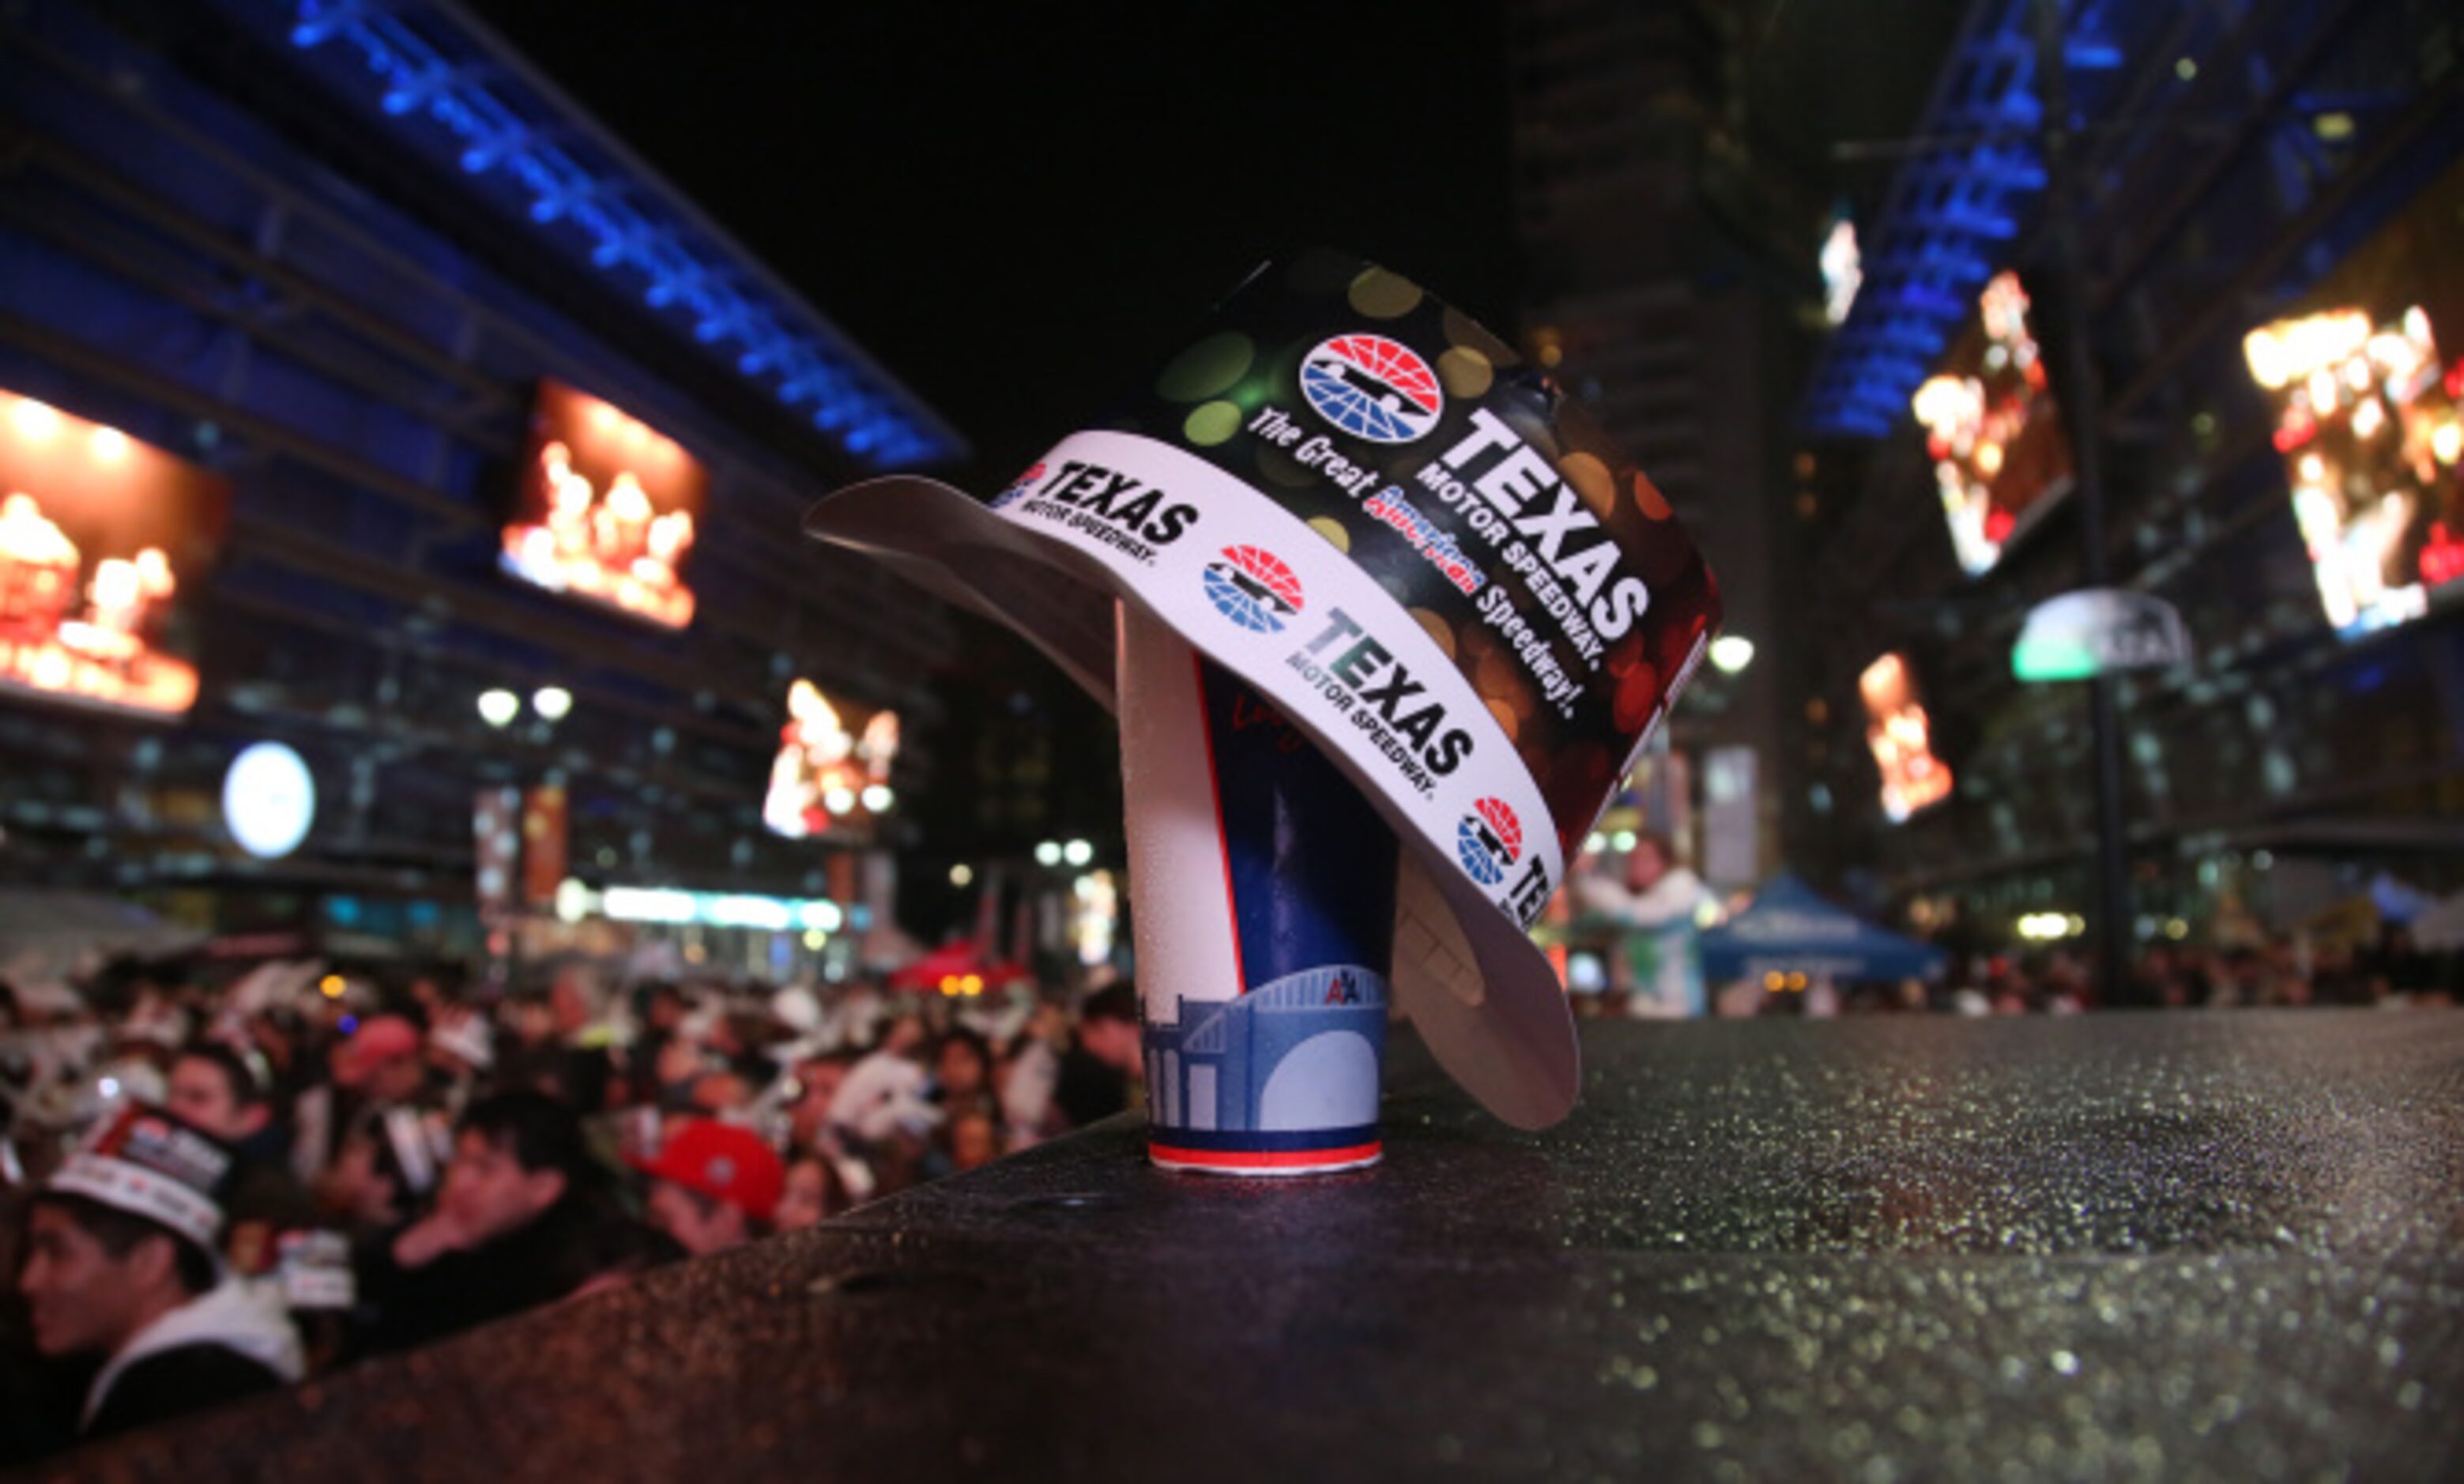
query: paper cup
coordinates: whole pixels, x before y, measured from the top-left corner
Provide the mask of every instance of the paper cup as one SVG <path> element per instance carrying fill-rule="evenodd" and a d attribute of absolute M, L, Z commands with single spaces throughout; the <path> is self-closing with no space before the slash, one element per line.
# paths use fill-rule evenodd
<path fill-rule="evenodd" d="M 1124 711 L 1122 739 L 1134 937 L 1143 1015 L 1152 1160 L 1166 1168 L 1245 1176 L 1294 1176 L 1357 1168 L 1380 1158 L 1377 1111 L 1396 909 L 1397 837 L 1375 809 L 1307 736 L 1236 676 L 1201 657 L 1170 627 L 1124 604 L 1120 614 L 1120 691 L 1139 699 Z M 1227 601 L 1274 603 L 1272 571 L 1246 571 L 1227 561 L 1218 580 Z"/>

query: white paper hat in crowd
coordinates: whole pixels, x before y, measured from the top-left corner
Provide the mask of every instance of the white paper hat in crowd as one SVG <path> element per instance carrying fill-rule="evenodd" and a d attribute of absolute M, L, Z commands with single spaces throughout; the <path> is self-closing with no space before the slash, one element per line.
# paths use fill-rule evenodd
<path fill-rule="evenodd" d="M 130 1102 L 83 1144 L 46 1183 L 46 1191 L 76 1196 L 147 1219 L 198 1245 L 209 1256 L 218 1254 L 225 1216 L 223 1193 L 235 1164 L 228 1146 L 155 1105 Z"/>
<path fill-rule="evenodd" d="M 481 1015 L 466 1014 L 432 1026 L 428 1035 L 429 1045 L 455 1057 L 475 1071 L 485 1071 L 494 1067 L 494 1035 L 488 1020 Z"/>
<path fill-rule="evenodd" d="M 1403 277 L 1354 258 L 1320 251 L 1259 269 L 1114 415 L 1065 438 L 987 504 L 930 478 L 893 474 L 835 492 L 807 515 L 809 534 L 868 552 L 934 593 L 1017 629 L 1105 705 L 1114 707 L 1114 602 L 1133 604 L 1278 707 L 1361 788 L 1401 839 L 1394 992 L 1442 1065 L 1491 1110 L 1520 1127 L 1552 1124 L 1573 1106 L 1579 1072 L 1570 1011 L 1556 972 L 1527 931 L 1716 632 L 1720 604 L 1710 573 L 1654 485 L 1551 380 L 1477 324 Z"/>
<path fill-rule="evenodd" d="M 823 1009 L 818 998 L 810 989 L 800 985 L 791 985 L 779 990 L 770 997 L 769 1008 L 773 1017 L 789 1030 L 801 1036 L 810 1036 L 819 1030 L 823 1017 Z"/>

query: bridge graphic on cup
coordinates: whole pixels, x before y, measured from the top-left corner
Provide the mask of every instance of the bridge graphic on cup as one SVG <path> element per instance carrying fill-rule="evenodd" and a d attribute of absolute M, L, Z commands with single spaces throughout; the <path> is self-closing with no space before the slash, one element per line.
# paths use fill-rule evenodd
<path fill-rule="evenodd" d="M 1216 1140 L 1209 1135 L 1293 1134 L 1290 1148 L 1345 1149 L 1376 1145 L 1378 1071 L 1387 1021 L 1387 993 L 1383 978 L 1356 966 L 1298 972 L 1230 1001 L 1177 998 L 1173 1023 L 1150 1025 L 1145 1041 L 1152 1142 L 1220 1154 L 1225 1146 L 1269 1150 L 1284 1140 Z"/>

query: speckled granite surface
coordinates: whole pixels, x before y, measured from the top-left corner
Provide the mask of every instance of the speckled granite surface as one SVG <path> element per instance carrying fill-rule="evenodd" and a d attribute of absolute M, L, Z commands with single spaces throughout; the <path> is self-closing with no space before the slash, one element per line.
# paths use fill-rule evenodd
<path fill-rule="evenodd" d="M 736 1479 L 1513 1477 L 2319 1479 L 2464 1476 L 2464 1015 L 2319 1012 L 1981 1022 L 1925 1019 L 1590 1027 L 1585 1102 L 1561 1129 L 1520 1136 L 1485 1118 L 1405 1047 L 1395 1058 L 1384 1167 L 1303 1186 L 1238 1186 L 1149 1170 L 1129 1120 L 794 1236 L 58 1463 L 85 1478 Z"/>

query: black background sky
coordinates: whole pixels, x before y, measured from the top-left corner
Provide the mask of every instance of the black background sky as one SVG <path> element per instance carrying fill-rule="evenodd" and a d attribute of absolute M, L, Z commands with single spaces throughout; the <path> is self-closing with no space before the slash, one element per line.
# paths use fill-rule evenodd
<path fill-rule="evenodd" d="M 1319 242 L 1353 250 L 1412 275 L 1493 327 L 1513 334 L 1516 284 L 1504 27 L 1493 3 L 1362 6 L 1275 0 L 1156 0 L 1135 5 L 960 5 L 933 0 L 865 6 L 659 0 L 473 0 L 474 11 L 965 433 L 978 456 L 956 473 L 971 485 L 1009 473 L 1159 363 L 1210 303 L 1268 254 Z"/>

